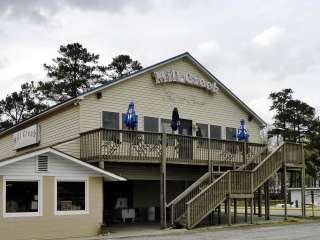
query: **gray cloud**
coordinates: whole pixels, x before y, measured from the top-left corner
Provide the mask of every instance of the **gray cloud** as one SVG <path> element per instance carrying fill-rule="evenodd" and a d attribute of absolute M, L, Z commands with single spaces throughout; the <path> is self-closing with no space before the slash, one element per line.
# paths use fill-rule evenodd
<path fill-rule="evenodd" d="M 22 0 L 0 0 L 0 16 L 10 20 L 27 20 L 36 23 L 46 23 L 49 19 L 51 17 L 57 13 L 65 9 L 78 9 L 84 11 L 105 11 L 113 13 L 116 13 L 123 10 L 127 8 L 133 8 L 143 12 L 151 8 L 153 4 L 153 0 L 130 1 L 130 0 L 86 0 L 30 0 L 26 1 Z"/>
<path fill-rule="evenodd" d="M 80 42 L 91 51 L 101 55 L 101 62 L 107 64 L 115 54 L 126 53 L 139 60 L 146 66 L 186 51 L 190 52 L 205 66 L 251 107 L 267 121 L 271 120 L 272 114 L 268 111 L 270 103 L 267 97 L 270 92 L 289 87 L 294 89 L 296 97 L 318 108 L 320 101 L 318 91 L 320 84 L 318 80 L 320 73 L 320 34 L 316 26 L 320 19 L 318 12 L 320 3 L 315 1 L 281 0 L 272 0 L 264 2 L 252 0 L 235 1 L 201 0 L 197 1 L 187 0 L 172 1 L 168 0 L 51 0 L 32 0 L 26 1 L 10 0 L 1 0 L 0 5 L 0 53 L 9 60 L 3 64 L 0 73 L 2 83 L 1 93 L 12 91 L 11 82 L 19 83 L 25 80 L 30 80 L 45 76 L 42 66 L 44 62 L 48 63 L 56 56 L 59 45 L 71 42 Z M 36 76 L 22 75 L 28 71 Z M 39 23 L 46 23 L 39 27 Z"/>

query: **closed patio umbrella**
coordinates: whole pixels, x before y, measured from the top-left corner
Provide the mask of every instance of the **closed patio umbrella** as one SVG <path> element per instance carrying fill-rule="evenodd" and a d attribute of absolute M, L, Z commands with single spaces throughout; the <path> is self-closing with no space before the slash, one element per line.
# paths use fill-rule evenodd
<path fill-rule="evenodd" d="M 130 102 L 129 104 L 127 113 L 125 115 L 125 123 L 126 125 L 129 130 L 134 130 L 136 128 L 137 124 L 137 116 L 135 112 L 135 107 L 133 102 Z"/>
<path fill-rule="evenodd" d="M 244 140 L 246 142 L 247 142 L 249 138 L 249 134 L 247 128 L 246 128 L 244 119 L 241 119 L 240 122 L 240 128 L 238 130 L 237 137 L 239 141 Z"/>
<path fill-rule="evenodd" d="M 180 126 L 180 120 L 178 110 L 176 107 L 173 110 L 172 114 L 172 118 L 171 125 L 172 131 L 176 131 Z"/>

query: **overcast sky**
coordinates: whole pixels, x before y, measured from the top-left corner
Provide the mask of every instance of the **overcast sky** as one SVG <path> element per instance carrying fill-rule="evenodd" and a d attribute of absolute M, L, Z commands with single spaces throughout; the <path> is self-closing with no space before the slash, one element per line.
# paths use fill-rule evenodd
<path fill-rule="evenodd" d="M 22 82 L 44 80 L 46 76 L 42 66 L 43 63 L 51 63 L 51 59 L 57 56 L 57 51 L 60 45 L 79 41 L 92 52 L 101 54 L 100 64 L 108 64 L 112 57 L 120 53 L 128 54 L 139 60 L 145 67 L 183 52 L 188 51 L 264 119 L 268 122 L 272 122 L 272 114 L 269 109 L 268 93 L 290 87 L 295 91 L 294 96 L 315 107 L 319 113 L 320 101 L 320 31 L 318 25 L 320 21 L 320 1 L 305 0 L 297 1 L 292 0 L 282 1 L 226 0 L 222 1 L 154 0 L 50 0 L 0 0 L 0 98 L 19 87 Z"/>

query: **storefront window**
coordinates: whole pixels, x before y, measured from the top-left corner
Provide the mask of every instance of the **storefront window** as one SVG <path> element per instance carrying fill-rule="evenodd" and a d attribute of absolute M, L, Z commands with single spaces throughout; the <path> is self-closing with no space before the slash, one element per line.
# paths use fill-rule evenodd
<path fill-rule="evenodd" d="M 57 181 L 57 206 L 56 210 L 59 212 L 66 212 L 70 211 L 81 212 L 86 211 L 86 182 L 84 181 Z"/>
<path fill-rule="evenodd" d="M 6 181 L 6 213 L 33 213 L 38 212 L 39 209 L 38 204 L 38 182 L 36 181 Z"/>
<path fill-rule="evenodd" d="M 236 128 L 226 127 L 226 139 L 229 140 L 234 140 L 238 139 L 236 137 Z"/>

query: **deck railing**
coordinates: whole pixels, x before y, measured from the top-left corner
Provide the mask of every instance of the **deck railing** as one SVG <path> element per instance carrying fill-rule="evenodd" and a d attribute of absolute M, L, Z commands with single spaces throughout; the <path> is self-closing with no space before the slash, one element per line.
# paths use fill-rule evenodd
<path fill-rule="evenodd" d="M 235 141 L 211 139 L 192 136 L 187 136 L 175 134 L 167 134 L 166 138 L 163 138 L 163 134 L 150 132 L 106 129 L 98 129 L 83 133 L 80 135 L 80 156 L 82 160 L 90 162 L 104 161 L 139 162 L 152 162 L 156 163 L 161 161 L 162 157 L 163 146 L 162 142 L 166 140 L 165 149 L 166 159 L 167 163 L 178 164 L 208 165 L 208 161 L 212 161 L 215 165 L 223 165 L 230 166 L 235 165 L 239 166 L 248 161 L 260 151 L 264 146 L 263 144 L 251 143 L 247 143 Z"/>

